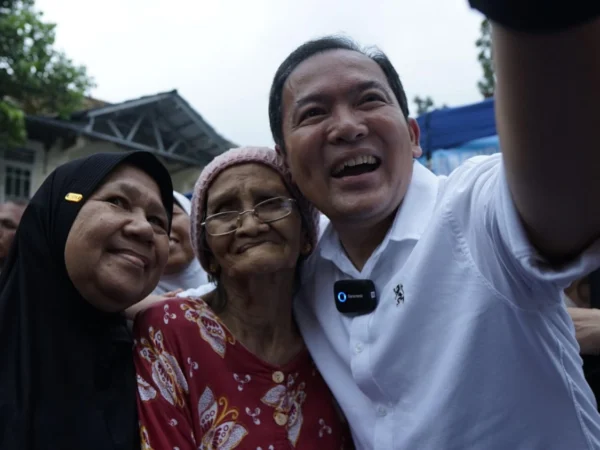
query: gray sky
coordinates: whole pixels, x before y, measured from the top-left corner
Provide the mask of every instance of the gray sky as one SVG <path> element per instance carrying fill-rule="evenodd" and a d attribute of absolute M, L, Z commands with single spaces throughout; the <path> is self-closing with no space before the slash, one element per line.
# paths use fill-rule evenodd
<path fill-rule="evenodd" d="M 272 145 L 267 116 L 268 92 L 272 78 L 278 66 L 293 49 L 308 39 L 334 33 L 350 35 L 364 45 L 376 45 L 388 54 L 399 73 L 409 97 L 431 95 L 436 102 L 456 106 L 481 100 L 475 84 L 480 76 L 474 43 L 477 38 L 481 16 L 469 9 L 467 0 L 357 0 L 167 0 L 105 0 L 101 2 L 82 0 L 36 0 L 37 7 L 45 13 L 45 19 L 57 23 L 57 46 L 78 64 L 85 64 L 98 85 L 91 95 L 104 100 L 115 102 L 176 88 L 218 132 L 237 144 Z"/>

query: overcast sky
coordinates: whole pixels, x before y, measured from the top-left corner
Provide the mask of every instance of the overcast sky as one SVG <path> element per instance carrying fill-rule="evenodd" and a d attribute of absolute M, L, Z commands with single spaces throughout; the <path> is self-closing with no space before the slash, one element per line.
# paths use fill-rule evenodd
<path fill-rule="evenodd" d="M 293 49 L 308 39 L 334 33 L 350 35 L 364 45 L 376 45 L 386 52 L 398 70 L 409 97 L 431 95 L 436 102 L 456 106 L 481 100 L 475 84 L 480 76 L 474 43 L 478 36 L 481 17 L 469 8 L 467 0 L 296 0 L 107 0 L 96 2 L 85 0 L 36 0 L 37 7 L 45 13 L 45 20 L 57 23 L 57 46 L 78 64 L 85 64 L 98 85 L 92 96 L 114 103 L 175 88 L 223 136 L 238 144 L 272 145 L 267 116 L 268 92 L 272 78 L 278 66 Z"/>

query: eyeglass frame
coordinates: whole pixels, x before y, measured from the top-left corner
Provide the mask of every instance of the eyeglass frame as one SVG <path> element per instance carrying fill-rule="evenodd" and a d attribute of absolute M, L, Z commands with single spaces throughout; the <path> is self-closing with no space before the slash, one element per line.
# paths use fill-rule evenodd
<path fill-rule="evenodd" d="M 210 215 L 206 217 L 204 221 L 200 225 L 205 229 L 207 234 L 213 237 L 218 237 L 228 235 L 236 232 L 241 226 L 242 221 L 241 220 L 244 215 L 250 213 L 258 220 L 262 223 L 266 224 L 275 222 L 283 219 L 291 215 L 293 211 L 293 206 L 297 204 L 295 199 L 282 196 L 277 196 L 262 201 L 255 205 L 252 209 L 241 211 L 227 211 Z M 292 207 L 288 213 L 276 219 L 265 221 L 259 218 L 255 213 L 256 208 L 263 204 L 276 199 L 282 199 L 291 203 Z M 238 213 L 237 222 L 237 227 L 224 233 L 212 234 L 207 230 L 206 224 L 210 219 L 221 215 L 233 213 Z"/>

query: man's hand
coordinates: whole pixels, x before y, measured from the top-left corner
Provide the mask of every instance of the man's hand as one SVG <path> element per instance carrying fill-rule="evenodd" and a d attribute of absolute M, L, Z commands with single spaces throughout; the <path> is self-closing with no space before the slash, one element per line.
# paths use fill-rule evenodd
<path fill-rule="evenodd" d="M 580 346 L 580 353 L 583 355 L 600 355 L 600 309 L 574 308 L 567 308 L 567 310 L 572 319 L 575 326 L 576 338 Z"/>

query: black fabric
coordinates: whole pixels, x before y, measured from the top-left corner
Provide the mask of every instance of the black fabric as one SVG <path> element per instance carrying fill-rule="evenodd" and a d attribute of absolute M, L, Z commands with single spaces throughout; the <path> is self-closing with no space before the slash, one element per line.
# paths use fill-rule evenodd
<path fill-rule="evenodd" d="M 552 32 L 559 31 L 588 22 L 600 16 L 600 0 L 574 0 L 559 2 L 544 0 L 469 0 L 471 7 L 477 9 L 494 22 L 511 29 L 526 32 Z"/>
<path fill-rule="evenodd" d="M 69 231 L 81 207 L 111 171 L 124 161 L 145 171 L 158 183 L 170 223 L 173 202 L 172 185 L 168 172 L 152 154 L 145 152 L 107 154 L 101 153 L 70 162 L 56 169 L 45 181 L 32 199 L 24 213 L 0 279 L 0 450 L 84 450 L 140 449 L 136 407 L 136 385 L 132 354 L 132 342 L 123 316 L 99 311 L 86 302 L 76 290 L 67 275 L 64 259 L 64 251 Z M 78 203 L 66 201 L 64 196 L 71 192 L 82 194 L 84 198 Z"/>
<path fill-rule="evenodd" d="M 585 377 L 595 396 L 597 404 L 600 409 L 600 356 L 596 355 L 582 355 L 583 363 L 583 369 Z M 590 303 L 592 308 L 600 309 L 600 268 L 589 275 L 590 287 Z"/>
<path fill-rule="evenodd" d="M 593 392 L 596 400 L 597 406 L 600 407 L 600 356 L 596 355 L 581 355 L 583 360 L 583 370 L 586 380 Z"/>
<path fill-rule="evenodd" d="M 589 282 L 590 288 L 590 306 L 593 308 L 600 309 L 600 269 L 597 269 L 588 275 Z"/>

